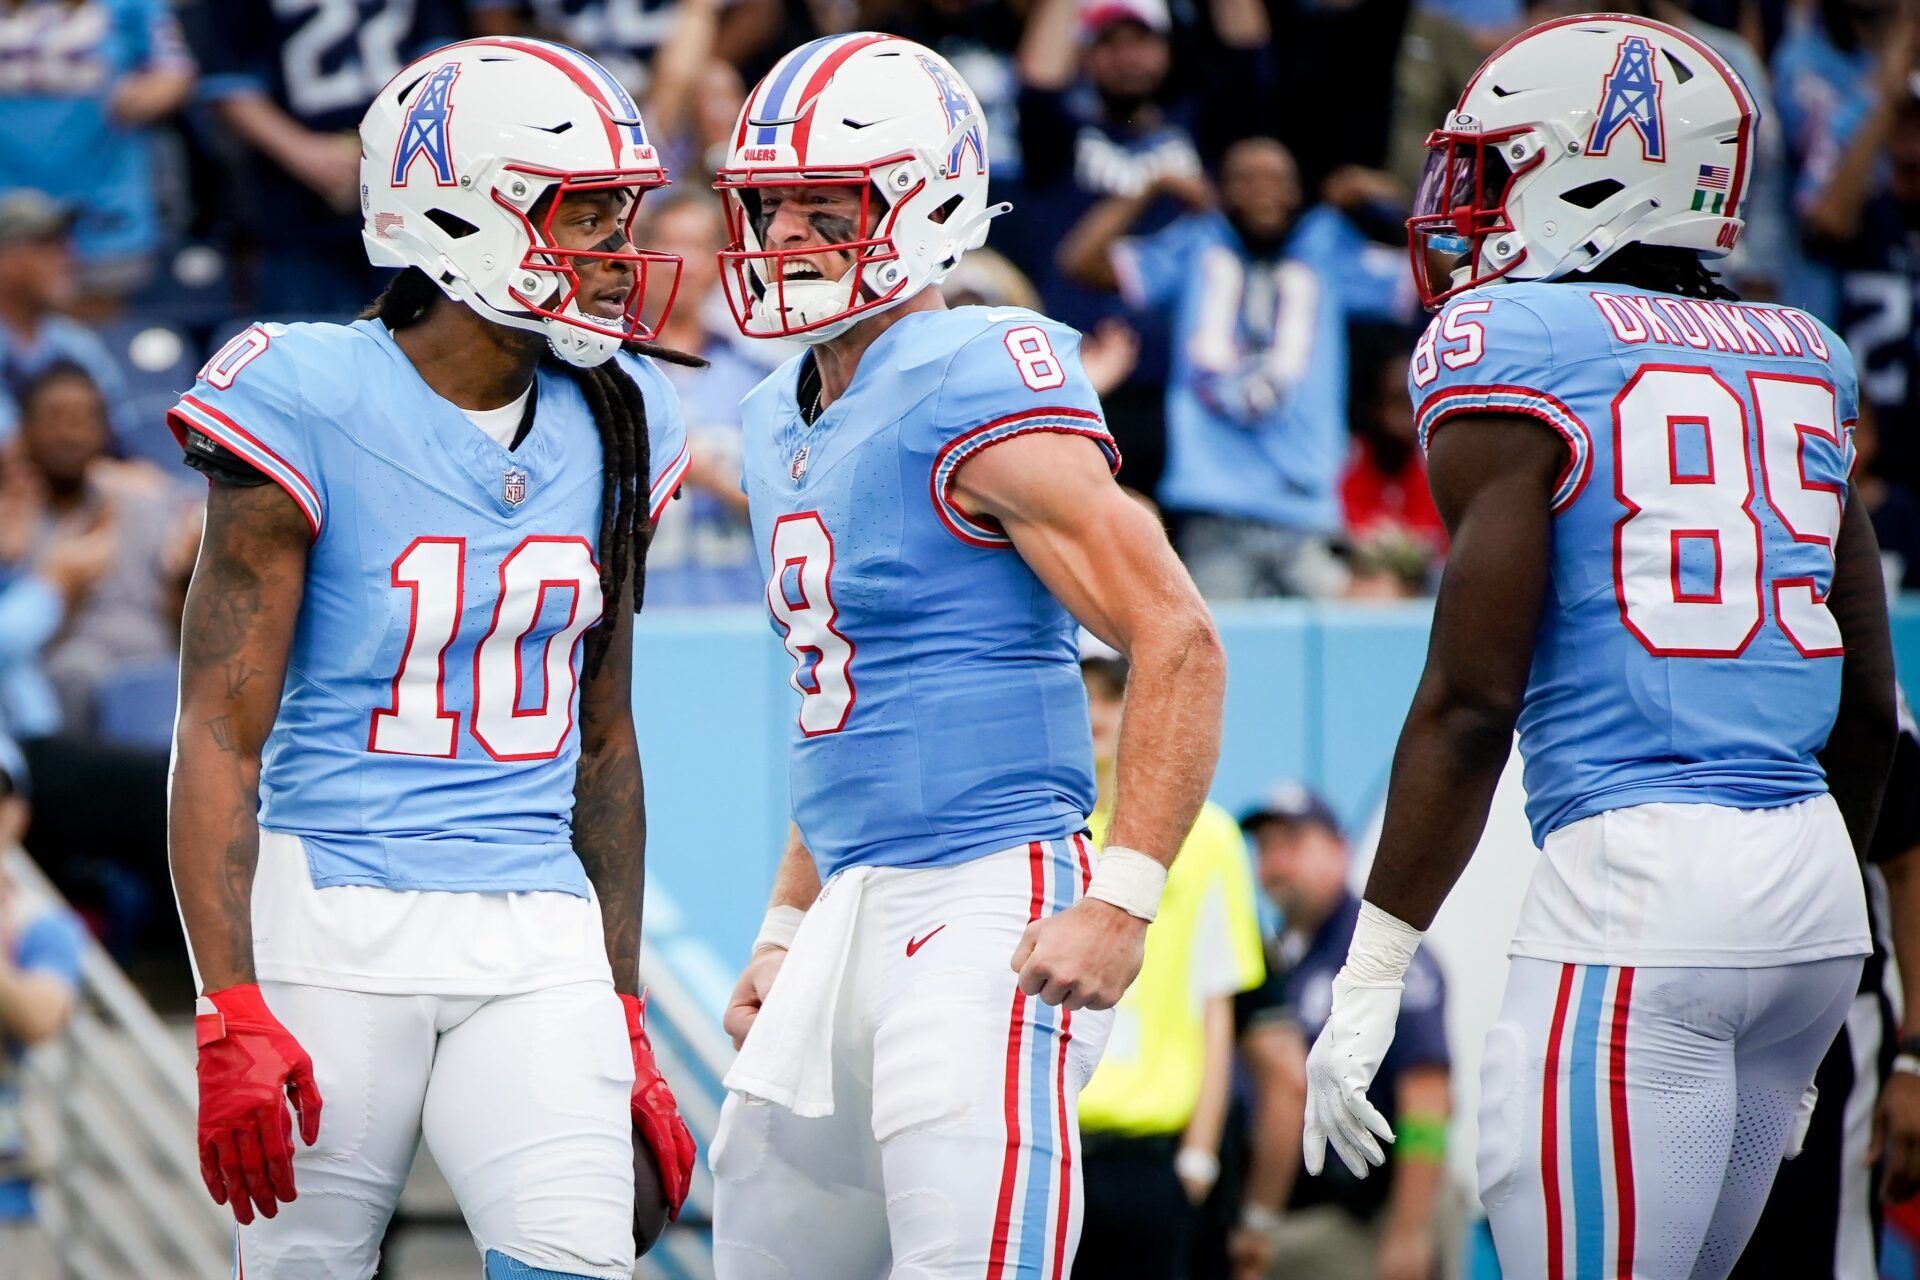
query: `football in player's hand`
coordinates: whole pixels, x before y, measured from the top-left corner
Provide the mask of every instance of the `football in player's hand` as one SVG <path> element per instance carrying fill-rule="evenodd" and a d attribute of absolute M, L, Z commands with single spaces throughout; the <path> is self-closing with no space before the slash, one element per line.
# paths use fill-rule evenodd
<path fill-rule="evenodd" d="M 664 1233 L 669 1223 L 669 1209 L 658 1168 L 649 1145 L 636 1130 L 634 1145 L 634 1236 L 636 1256 L 645 1255 Z"/>

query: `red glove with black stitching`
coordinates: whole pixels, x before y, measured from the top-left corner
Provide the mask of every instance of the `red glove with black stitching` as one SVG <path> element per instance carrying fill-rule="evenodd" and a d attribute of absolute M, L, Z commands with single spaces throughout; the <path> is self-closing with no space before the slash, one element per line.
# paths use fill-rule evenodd
<path fill-rule="evenodd" d="M 689 1192 L 696 1153 L 695 1142 L 679 1112 L 675 1096 L 658 1069 L 645 1026 L 645 997 L 622 994 L 620 998 L 625 1012 L 635 1071 L 635 1082 L 631 1098 L 631 1111 L 637 1139 L 651 1152 L 671 1219 L 677 1219 Z"/>
<path fill-rule="evenodd" d="M 318 1138 L 321 1104 L 310 1057 L 268 1008 L 259 986 L 249 983 L 206 994 L 214 1010 L 198 1014 L 195 1021 L 199 1093 L 198 1140 L 202 1177 L 216 1203 L 229 1204 L 240 1225 L 251 1224 L 256 1212 L 269 1219 L 277 1215 L 278 1204 L 296 1199 L 289 1101 L 299 1116 L 302 1141 L 310 1147 Z"/>

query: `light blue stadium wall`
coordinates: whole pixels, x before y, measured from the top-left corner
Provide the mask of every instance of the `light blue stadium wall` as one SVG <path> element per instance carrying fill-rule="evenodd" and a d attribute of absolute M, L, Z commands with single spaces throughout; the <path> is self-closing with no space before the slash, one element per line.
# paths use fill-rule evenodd
<path fill-rule="evenodd" d="M 721 999 L 755 932 L 783 836 L 786 810 L 783 753 L 794 697 L 784 684 L 792 665 L 757 609 L 649 612 L 637 638 L 637 702 L 648 789 L 649 865 L 658 890 L 649 907 L 649 939 L 675 948 L 675 965 L 692 971 L 708 999 Z M 1277 776 L 1300 777 L 1320 788 L 1349 823 L 1365 818 L 1380 799 L 1395 738 L 1421 669 L 1429 614 L 1427 605 L 1368 607 L 1279 603 L 1222 608 L 1218 617 L 1229 652 L 1230 678 L 1224 751 L 1213 794 L 1220 803 L 1237 809 Z M 1894 623 L 1902 670 L 1920 679 L 1920 598 L 1896 608 Z"/>

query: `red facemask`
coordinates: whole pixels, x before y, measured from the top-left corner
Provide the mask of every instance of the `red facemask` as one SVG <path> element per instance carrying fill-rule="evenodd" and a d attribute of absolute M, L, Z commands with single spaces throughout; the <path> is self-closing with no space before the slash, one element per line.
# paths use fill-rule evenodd
<path fill-rule="evenodd" d="M 558 181 L 550 188 L 537 224 L 496 193 L 495 200 L 520 220 L 532 245 L 518 266 L 559 287 L 557 295 L 549 289 L 510 289 L 511 296 L 532 315 L 565 323 L 600 335 L 626 341 L 651 341 L 665 322 L 677 294 L 682 261 L 678 255 L 640 250 L 633 245 L 632 231 L 640 200 L 645 191 L 666 185 L 665 173 L 657 169 L 568 172 L 527 165 L 508 165 L 506 170 Z M 558 247 L 552 231 L 552 221 L 567 196 L 583 192 L 613 190 L 631 195 L 613 233 L 593 246 L 579 249 Z M 582 262 L 625 263 L 632 269 L 632 281 L 619 318 L 599 317 L 573 306 L 579 298 L 583 283 L 575 264 Z M 670 272 L 665 302 L 650 320 L 642 315 L 651 287 L 661 272 Z"/>
<path fill-rule="evenodd" d="M 1482 248 L 1488 238 L 1515 231 L 1505 205 L 1515 180 L 1545 158 L 1541 150 L 1517 172 L 1508 166 L 1499 144 L 1531 131 L 1527 126 L 1487 133 L 1437 130 L 1427 138 L 1428 157 L 1415 197 L 1412 216 L 1408 219 L 1409 253 L 1416 286 L 1425 306 L 1433 311 L 1451 297 L 1506 275 L 1525 259 L 1524 251 L 1497 269 L 1482 270 Z M 1466 271 L 1456 284 L 1462 266 Z"/>
<path fill-rule="evenodd" d="M 715 188 L 724 194 L 730 246 L 719 255 L 723 291 L 736 324 L 747 337 L 788 338 L 832 322 L 863 314 L 898 300 L 907 283 L 907 272 L 882 293 L 862 282 L 872 277 L 869 268 L 900 259 L 890 234 L 894 215 L 920 187 L 904 192 L 876 222 L 874 173 L 911 157 L 893 156 L 865 165 L 824 173 L 723 169 L 716 175 Z M 764 245 L 761 228 L 756 226 L 759 192 L 769 188 L 858 186 L 860 196 L 856 226 L 875 228 L 868 236 L 823 246 L 818 243 L 787 248 L 748 248 L 748 244 Z M 819 256 L 828 250 L 852 255 L 851 265 L 838 282 L 845 292 L 840 308 L 830 315 L 795 320 L 786 298 L 787 264 Z"/>

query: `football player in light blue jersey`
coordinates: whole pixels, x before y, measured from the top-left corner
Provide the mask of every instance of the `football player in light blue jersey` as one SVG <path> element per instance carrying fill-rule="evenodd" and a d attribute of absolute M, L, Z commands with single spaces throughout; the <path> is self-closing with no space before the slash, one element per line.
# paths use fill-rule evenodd
<path fill-rule="evenodd" d="M 172 867 L 199 985 L 199 1139 L 203 1177 L 238 1221 L 235 1273 L 332 1280 L 373 1274 L 382 1233 L 422 1137 L 448 1177 L 490 1276 L 630 1277 L 637 1246 L 684 1199 L 695 1149 L 647 1043 L 637 974 L 644 826 L 631 694 L 631 637 L 650 527 L 687 465 L 673 391 L 649 359 L 621 351 L 652 336 L 638 310 L 648 272 L 678 272 L 678 258 L 640 251 L 627 240 L 637 199 L 666 181 L 629 97 L 582 54 L 537 41 L 453 44 L 415 63 L 386 86 L 361 125 L 365 245 L 375 265 L 404 268 L 357 324 L 251 326 L 218 352 L 168 416 L 192 463 L 212 478 L 206 529 L 187 602 L 170 821 Z M 305 1146 L 292 1143 L 289 1099 Z"/>
<path fill-rule="evenodd" d="M 1225 663 L 1210 619 L 1154 518 L 1111 479 L 1118 459 L 1070 330 L 1026 309 L 947 308 L 938 284 L 1006 207 L 987 204 L 987 131 L 974 95 L 938 55 L 895 36 L 861 33 L 818 40 L 786 55 L 750 97 L 717 185 L 727 199 L 733 245 L 721 257 L 724 287 L 743 333 L 807 344 L 744 400 L 744 481 L 773 624 L 793 662 L 792 830 L 763 928 L 725 1019 L 740 1047 L 713 1152 L 715 1271 L 723 1279 L 850 1280 L 886 1276 L 1067 1280 L 1080 1227 L 1077 1096 L 1102 1051 L 1114 1004 L 1136 974 L 1170 861 L 1198 812 L 1217 754 Z M 1077 669 L 1076 618 L 1132 659 L 1135 682 L 1120 740 L 1116 816 L 1097 867 L 1083 834 L 1095 797 L 1086 700 Z"/>
<path fill-rule="evenodd" d="M 1890 642 L 1874 533 L 1849 484 L 1857 387 L 1852 357 L 1830 330 L 1795 309 L 1740 303 L 1701 263 L 1734 247 L 1753 161 L 1754 101 L 1725 61 L 1695 36 L 1643 18 L 1604 14 L 1549 21 L 1516 38 L 1484 63 L 1438 132 L 1410 226 L 1416 283 L 1437 315 L 1414 351 L 1409 380 L 1436 501 L 1453 537 L 1424 675 L 1398 745 L 1378 852 L 1328 1024 L 1310 1053 L 1305 1160 L 1318 1173 L 1328 1144 L 1361 1175 L 1393 1135 L 1365 1094 L 1389 1044 L 1407 963 L 1477 843 L 1517 725 L 1532 832 L 1542 851 L 1515 929 L 1507 991 L 1482 1059 L 1478 1178 L 1504 1275 L 1554 1280 L 1725 1278 L 1745 1246 L 1782 1158 L 1796 1154 L 1811 1108 L 1813 1074 L 1850 1005 L 1870 940 L 1856 852 L 1868 847 L 1896 737 Z"/>

